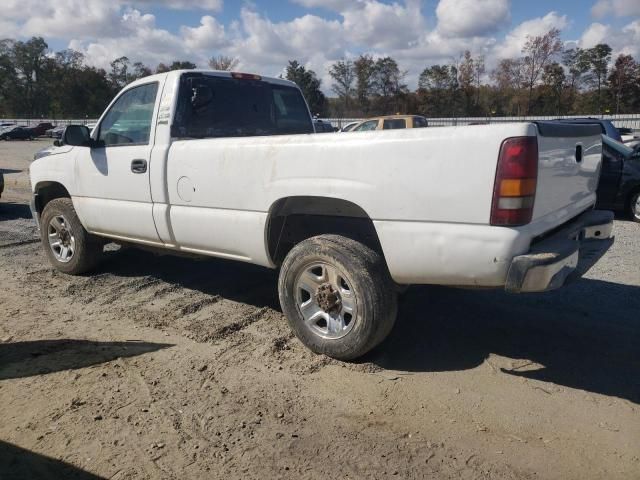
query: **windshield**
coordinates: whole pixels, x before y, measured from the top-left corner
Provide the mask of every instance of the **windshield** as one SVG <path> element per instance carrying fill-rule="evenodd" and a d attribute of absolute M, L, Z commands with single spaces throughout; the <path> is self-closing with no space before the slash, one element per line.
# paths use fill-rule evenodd
<path fill-rule="evenodd" d="M 304 98 L 297 88 L 272 84 L 259 80 L 238 79 L 197 74 L 187 74 L 182 77 L 175 121 L 172 130 L 172 136 L 199 138 L 299 134 L 315 133 Z"/>

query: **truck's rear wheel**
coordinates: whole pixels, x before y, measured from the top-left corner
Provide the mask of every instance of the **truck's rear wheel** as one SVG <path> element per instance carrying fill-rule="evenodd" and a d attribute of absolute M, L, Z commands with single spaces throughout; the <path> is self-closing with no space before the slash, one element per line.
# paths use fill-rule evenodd
<path fill-rule="evenodd" d="M 391 330 L 395 321 L 397 310 L 397 295 L 395 285 L 391 279 L 382 256 L 359 242 L 337 235 L 322 235 L 305 240 L 294 247 L 285 258 L 279 275 L 279 295 L 282 308 L 295 335 L 311 350 L 341 360 L 351 360 L 363 355 L 384 340 Z"/>
<path fill-rule="evenodd" d="M 76 214 L 72 201 L 68 198 L 59 198 L 51 201 L 46 205 L 41 217 L 41 238 L 44 249 L 52 265 L 58 270 L 65 273 L 75 275 L 82 274 L 94 268 L 101 258 L 103 250 L 103 244 L 85 230 Z"/>

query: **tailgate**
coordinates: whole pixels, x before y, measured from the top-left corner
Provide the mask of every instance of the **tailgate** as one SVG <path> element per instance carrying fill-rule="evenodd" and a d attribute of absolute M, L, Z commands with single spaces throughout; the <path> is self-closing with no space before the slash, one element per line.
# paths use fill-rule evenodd
<path fill-rule="evenodd" d="M 539 221 L 548 216 L 553 216 L 553 223 L 569 220 L 594 204 L 599 178 L 602 153 L 602 142 L 600 126 L 595 124 L 574 125 L 551 122 L 535 122 L 538 133 L 538 143 L 539 161 L 537 189 L 533 213 L 533 221 Z"/>

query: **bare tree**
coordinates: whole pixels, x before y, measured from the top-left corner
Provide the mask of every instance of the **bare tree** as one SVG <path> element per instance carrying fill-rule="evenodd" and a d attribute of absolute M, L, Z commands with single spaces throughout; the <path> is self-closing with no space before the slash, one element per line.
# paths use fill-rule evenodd
<path fill-rule="evenodd" d="M 354 90 L 353 86 L 356 79 L 356 73 L 354 63 L 350 60 L 339 60 L 329 67 L 329 74 L 335 82 L 332 85 L 332 89 L 343 101 L 344 108 L 347 109 Z"/>
<path fill-rule="evenodd" d="M 492 80 L 496 83 L 498 93 L 505 107 L 509 106 L 509 111 L 514 114 L 518 115 L 522 115 L 520 96 L 520 91 L 523 84 L 524 74 L 524 67 L 522 59 L 502 59 L 496 68 L 492 71 L 491 76 Z"/>
<path fill-rule="evenodd" d="M 562 43 L 560 37 L 560 30 L 555 27 L 543 35 L 534 37 L 529 36 L 521 52 L 525 55 L 523 60 L 525 77 L 525 86 L 528 90 L 527 105 L 527 114 L 529 114 L 531 106 L 533 93 L 534 88 L 540 79 L 547 64 L 552 61 L 553 57 L 562 51 Z"/>
<path fill-rule="evenodd" d="M 235 57 L 227 56 L 223 55 L 219 55 L 209 59 L 208 64 L 211 69 L 225 71 L 232 71 L 237 67 L 239 63 L 239 59 Z"/>
<path fill-rule="evenodd" d="M 475 102 L 478 106 L 480 103 L 480 90 L 482 83 L 482 78 L 485 73 L 486 69 L 485 64 L 485 58 L 483 54 L 475 59 L 474 64 L 474 77 L 476 92 L 476 98 Z"/>

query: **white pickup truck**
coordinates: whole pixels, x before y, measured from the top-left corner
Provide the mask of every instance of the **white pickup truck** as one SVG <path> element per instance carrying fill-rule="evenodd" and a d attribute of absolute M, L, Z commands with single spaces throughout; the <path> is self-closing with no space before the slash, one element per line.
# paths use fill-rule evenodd
<path fill-rule="evenodd" d="M 165 73 L 141 79 L 121 90 L 91 132 L 82 126 L 68 127 L 61 142 L 31 165 L 32 210 L 39 223 L 45 252 L 56 269 L 71 274 L 85 273 L 98 263 L 105 244 L 111 241 L 236 260 L 280 269 L 278 289 L 282 308 L 296 336 L 313 351 L 341 359 L 353 359 L 369 351 L 388 335 L 396 319 L 398 286 L 413 284 L 434 284 L 467 287 L 499 287 L 511 292 L 539 292 L 557 288 L 585 271 L 612 245 L 612 214 L 594 210 L 601 160 L 601 133 L 598 125 L 568 125 L 546 122 L 314 135 L 308 107 L 298 88 L 291 81 L 248 74 L 190 70 Z"/>

